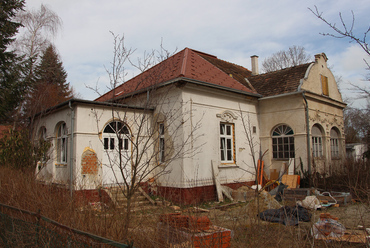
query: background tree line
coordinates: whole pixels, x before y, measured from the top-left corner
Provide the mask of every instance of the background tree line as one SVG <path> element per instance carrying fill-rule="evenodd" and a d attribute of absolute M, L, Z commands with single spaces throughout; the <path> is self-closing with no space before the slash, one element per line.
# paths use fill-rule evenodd
<path fill-rule="evenodd" d="M 27 125 L 28 118 L 39 112 L 41 112 L 54 105 L 62 102 L 72 97 L 73 93 L 72 89 L 66 80 L 67 74 L 57 51 L 51 40 L 58 32 L 62 24 L 61 20 L 57 14 L 43 5 L 37 10 L 24 10 L 25 0 L 5 0 L 0 3 L 1 8 L 0 19 L 0 31 L 2 35 L 0 38 L 0 86 L 1 90 L 0 97 L 0 124 L 10 124 L 14 126 L 22 126 Z"/>
<path fill-rule="evenodd" d="M 50 107 L 69 99 L 73 97 L 73 90 L 67 80 L 67 75 L 56 48 L 51 41 L 61 27 L 62 21 L 55 12 L 42 5 L 36 10 L 24 10 L 25 0 L 1 0 L 0 5 L 0 120 L 0 125 L 7 127 L 0 141 L 0 164 L 12 167 L 33 167 L 49 147 L 45 141 L 33 142 L 32 132 L 33 116 L 44 111 Z"/>

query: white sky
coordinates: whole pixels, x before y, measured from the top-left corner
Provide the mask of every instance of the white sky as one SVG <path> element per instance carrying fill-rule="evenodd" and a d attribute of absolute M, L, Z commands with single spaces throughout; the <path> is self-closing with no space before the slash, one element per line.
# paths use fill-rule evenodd
<path fill-rule="evenodd" d="M 109 69 L 113 53 L 113 38 L 110 31 L 118 35 L 124 35 L 126 46 L 136 49 L 132 59 L 141 58 L 144 52 L 159 48 L 162 41 L 165 48 L 172 52 L 181 50 L 187 47 L 214 55 L 221 59 L 238 64 L 250 69 L 250 55 L 259 55 L 260 67 L 265 58 L 280 50 L 285 50 L 293 45 L 303 46 L 313 59 L 314 54 L 325 52 L 328 58 L 328 62 L 335 74 L 344 79 L 340 86 L 344 98 L 357 98 L 348 82 L 362 86 L 369 84 L 363 80 L 366 74 L 364 59 L 370 59 L 356 43 L 350 43 L 348 39 L 337 39 L 320 35 L 331 31 L 325 24 L 314 16 L 308 9 L 317 6 L 327 20 L 339 24 L 339 11 L 349 23 L 352 19 L 351 10 L 355 13 L 355 34 L 361 37 L 370 24 L 370 0 L 308 0 L 304 1 L 290 0 L 227 0 L 103 0 L 26 0 L 26 9 L 37 9 L 43 3 L 60 16 L 63 22 L 63 28 L 54 41 L 68 75 L 67 79 L 82 99 L 94 100 L 99 95 L 86 88 L 86 84 L 94 87 L 98 83 L 101 93 L 106 92 L 109 81 L 105 67 Z M 127 67 L 128 79 L 139 72 Z M 364 102 L 357 101 L 356 106 L 364 106 Z"/>

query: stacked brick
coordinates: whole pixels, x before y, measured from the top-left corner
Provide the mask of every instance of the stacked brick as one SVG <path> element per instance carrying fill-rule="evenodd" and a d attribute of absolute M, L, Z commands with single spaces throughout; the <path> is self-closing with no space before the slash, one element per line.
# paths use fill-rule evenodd
<path fill-rule="evenodd" d="M 182 215 L 179 213 L 172 213 L 168 214 L 162 214 L 159 219 L 158 230 L 162 241 L 171 244 L 186 244 L 192 247 L 196 247 L 226 248 L 230 247 L 231 237 L 231 230 L 224 228 L 211 225 L 210 219 L 206 216 L 190 216 Z"/>
<path fill-rule="evenodd" d="M 81 158 L 81 174 L 88 174 L 97 175 L 98 173 L 99 168 L 99 164 L 97 156 L 95 152 L 89 149 L 84 151 Z"/>

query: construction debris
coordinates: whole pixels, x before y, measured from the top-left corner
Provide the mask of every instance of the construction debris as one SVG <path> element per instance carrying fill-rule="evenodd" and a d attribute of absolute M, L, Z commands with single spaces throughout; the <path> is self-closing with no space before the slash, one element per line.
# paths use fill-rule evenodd
<path fill-rule="evenodd" d="M 347 242 L 351 243 L 355 243 L 370 244 L 370 238 L 369 234 L 366 229 L 362 228 L 359 230 L 346 229 L 345 226 L 338 221 L 339 219 L 329 213 L 321 213 L 319 219 L 313 226 L 311 230 L 312 235 L 316 239 L 328 241 Z"/>
<path fill-rule="evenodd" d="M 289 226 L 298 225 L 298 222 L 301 221 L 308 222 L 311 218 L 311 214 L 304 208 L 300 206 L 291 207 L 289 206 L 285 206 L 278 209 L 269 209 L 262 212 L 258 214 L 259 218 L 265 221 L 273 222 L 276 223 L 280 223 Z"/>
<path fill-rule="evenodd" d="M 167 244 L 170 247 L 208 247 L 219 248 L 230 247 L 230 245 L 232 234 L 231 230 L 224 228 L 211 225 L 210 219 L 206 216 L 192 216 L 182 215 L 179 213 L 161 214 L 157 228 L 158 234 L 163 243 Z"/>
<path fill-rule="evenodd" d="M 282 205 L 277 201 L 267 192 L 263 190 L 264 191 L 259 192 L 259 197 L 255 197 L 246 207 L 246 211 L 252 215 L 250 216 L 256 216 L 261 212 L 270 209 L 278 209 L 282 207 Z"/>

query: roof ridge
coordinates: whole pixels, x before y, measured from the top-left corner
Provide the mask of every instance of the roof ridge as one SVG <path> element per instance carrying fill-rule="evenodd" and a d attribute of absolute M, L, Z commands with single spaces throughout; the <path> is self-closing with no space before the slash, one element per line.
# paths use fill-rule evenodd
<path fill-rule="evenodd" d="M 306 66 L 310 65 L 311 64 L 315 62 L 309 62 L 307 63 L 301 64 L 289 67 L 283 68 L 284 69 L 280 69 L 273 71 L 262 73 L 255 75 L 250 76 L 252 77 L 261 76 L 271 74 L 278 73 L 282 73 L 284 71 L 289 70 L 295 68 Z"/>

